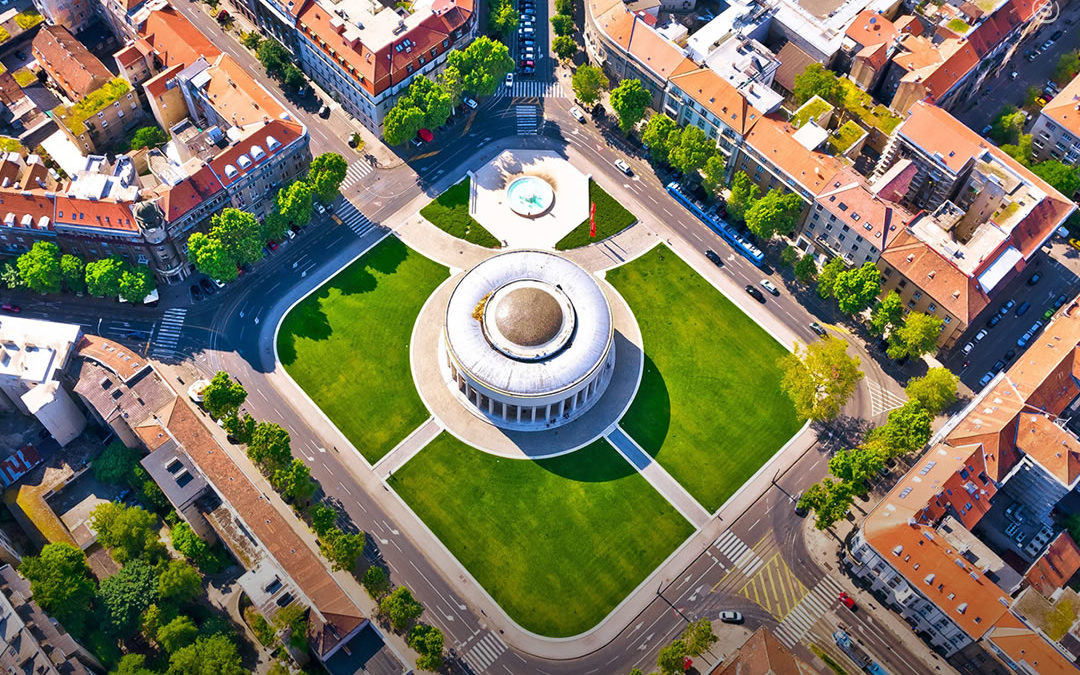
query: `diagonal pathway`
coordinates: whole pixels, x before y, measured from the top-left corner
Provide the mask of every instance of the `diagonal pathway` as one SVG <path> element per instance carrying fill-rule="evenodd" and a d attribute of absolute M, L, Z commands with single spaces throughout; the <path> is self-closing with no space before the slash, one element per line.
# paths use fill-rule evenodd
<path fill-rule="evenodd" d="M 669 474 L 634 442 L 620 427 L 615 426 L 606 438 L 624 458 L 633 465 L 646 480 L 662 495 L 696 528 L 701 529 L 710 519 L 710 514 Z"/>
<path fill-rule="evenodd" d="M 443 430 L 441 425 L 432 417 L 430 417 L 376 463 L 373 468 L 379 478 L 384 480 L 391 476 L 395 471 L 405 464 L 437 436 Z"/>

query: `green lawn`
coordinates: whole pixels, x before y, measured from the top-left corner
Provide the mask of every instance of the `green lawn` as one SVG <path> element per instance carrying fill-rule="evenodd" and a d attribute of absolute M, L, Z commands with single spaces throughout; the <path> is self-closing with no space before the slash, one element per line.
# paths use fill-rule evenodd
<path fill-rule="evenodd" d="M 776 361 L 788 352 L 746 315 L 667 248 L 660 245 L 642 257 L 609 271 L 605 277 L 617 288 L 633 310 L 642 332 L 645 351 L 645 369 L 639 391 L 620 424 L 645 450 L 653 456 L 707 509 L 713 512 L 802 426 L 788 397 L 780 391 L 781 372 Z"/>
<path fill-rule="evenodd" d="M 414 386 L 409 361 L 409 341 L 417 315 L 432 291 L 449 276 L 446 268 L 407 248 L 399 239 L 388 237 L 289 311 L 277 337 L 278 355 L 286 370 L 371 463 L 377 461 L 429 416 Z"/>
<path fill-rule="evenodd" d="M 495 248 L 501 247 L 501 242 L 492 235 L 469 215 L 470 178 L 466 178 L 449 188 L 420 210 L 420 214 L 436 226 L 454 236 L 484 247 Z"/>
<path fill-rule="evenodd" d="M 444 432 L 392 476 L 389 482 L 503 608 L 524 628 L 550 637 L 576 635 L 596 625 L 693 531 L 693 527 L 603 439 L 568 455 L 540 461 L 502 459 L 471 448 Z"/>
<path fill-rule="evenodd" d="M 628 210 L 595 182 L 590 179 L 589 188 L 589 195 L 590 203 L 595 203 L 596 236 L 589 238 L 590 219 L 588 218 L 556 244 L 556 250 L 567 250 L 583 246 L 600 241 L 616 234 L 637 221 L 636 216 Z"/>

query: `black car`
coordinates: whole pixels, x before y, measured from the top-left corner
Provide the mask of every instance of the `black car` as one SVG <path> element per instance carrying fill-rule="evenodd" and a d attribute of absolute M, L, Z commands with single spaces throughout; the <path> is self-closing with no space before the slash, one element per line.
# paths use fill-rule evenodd
<path fill-rule="evenodd" d="M 1016 355 L 1016 349 L 1009 349 L 1004 356 L 1004 360 L 1007 362 L 1011 361 Z"/>
<path fill-rule="evenodd" d="M 1064 305 L 1068 298 L 1064 295 L 1061 295 L 1054 301 L 1053 306 L 1055 310 L 1059 308 Z"/>
<path fill-rule="evenodd" d="M 1033 286 L 1037 284 L 1041 279 L 1041 273 L 1036 272 L 1028 279 L 1027 283 L 1029 286 Z"/>
<path fill-rule="evenodd" d="M 216 293 L 216 286 L 207 278 L 203 278 L 205 279 L 200 280 L 199 284 L 201 288 L 205 293 L 208 296 L 212 295 Z"/>
<path fill-rule="evenodd" d="M 754 298 L 760 303 L 765 304 L 766 300 L 763 294 L 755 286 L 751 285 L 746 285 L 745 288 L 746 292 Z"/>
<path fill-rule="evenodd" d="M 1000 314 L 994 314 L 986 323 L 986 328 L 992 328 L 998 324 L 1002 318 Z"/>
<path fill-rule="evenodd" d="M 1051 35 L 1050 39 L 1054 41 L 1056 41 L 1061 38 L 1064 34 L 1064 32 L 1060 30 L 1058 30 Z"/>
<path fill-rule="evenodd" d="M 719 267 L 723 267 L 724 264 L 721 258 L 717 253 L 710 249 L 705 252 L 706 257 L 712 262 Z"/>
<path fill-rule="evenodd" d="M 190 295 L 194 301 L 198 301 L 203 298 L 203 294 L 198 284 L 192 284 L 190 287 Z"/>
<path fill-rule="evenodd" d="M 1005 360 L 998 360 L 994 365 L 991 370 L 995 374 L 1003 370 L 1006 364 Z"/>
<path fill-rule="evenodd" d="M 325 119 L 329 118 L 331 112 L 329 107 L 325 105 L 322 105 L 318 113 L 319 117 Z"/>

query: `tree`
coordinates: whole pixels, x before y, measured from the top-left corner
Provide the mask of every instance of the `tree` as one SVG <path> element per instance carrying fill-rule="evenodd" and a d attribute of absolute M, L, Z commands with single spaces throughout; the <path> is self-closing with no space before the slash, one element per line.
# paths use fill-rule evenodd
<path fill-rule="evenodd" d="M 452 102 L 455 107 L 461 104 L 464 94 L 464 85 L 462 75 L 457 67 L 448 65 L 443 70 L 438 76 L 438 82 L 451 97 Z"/>
<path fill-rule="evenodd" d="M 702 618 L 687 625 L 680 639 L 685 643 L 686 654 L 690 656 L 699 656 L 707 651 L 712 644 L 717 641 L 717 636 L 713 633 L 711 621 L 707 618 Z"/>
<path fill-rule="evenodd" d="M 957 400 L 957 384 L 958 378 L 944 367 L 929 368 L 925 376 L 911 379 L 905 388 L 905 392 L 910 400 L 916 401 L 929 412 L 934 415 L 940 414 Z"/>
<path fill-rule="evenodd" d="M 1025 91 L 1023 107 L 1028 109 L 1036 107 L 1037 99 L 1043 94 L 1038 87 L 1033 86 L 1029 86 Z"/>
<path fill-rule="evenodd" d="M 156 515 L 137 506 L 129 506 L 115 502 L 105 502 L 95 507 L 91 512 L 90 525 L 97 534 L 97 541 L 107 548 L 117 561 L 123 563 L 140 558 L 156 558 L 164 554 L 165 550 L 158 537 L 158 520 Z"/>
<path fill-rule="evenodd" d="M 578 46 L 575 40 L 570 35 L 557 35 L 552 42 L 552 50 L 559 58 L 564 60 L 572 58 L 578 52 Z M 553 18 L 561 18 L 557 16 Z"/>
<path fill-rule="evenodd" d="M 294 501 L 306 502 L 315 493 L 317 486 L 310 476 L 310 469 L 300 459 L 293 459 L 288 466 L 275 471 L 271 478 L 271 482 L 285 500 Z"/>
<path fill-rule="evenodd" d="M 143 302 L 147 296 L 156 289 L 156 283 L 152 270 L 146 265 L 139 265 L 125 269 L 121 275 L 119 282 L 118 295 L 127 302 L 138 303 Z"/>
<path fill-rule="evenodd" d="M 835 481 L 826 477 L 819 483 L 813 484 L 804 491 L 798 503 L 799 508 L 813 510 L 815 514 L 815 527 L 819 530 L 825 530 L 844 517 L 852 504 L 853 494 L 849 486 L 841 481 Z"/>
<path fill-rule="evenodd" d="M 85 272 L 85 264 L 83 260 L 77 256 L 69 254 L 63 254 L 60 261 L 61 275 L 63 285 L 68 291 L 76 293 L 82 293 L 86 291 Z"/>
<path fill-rule="evenodd" d="M 817 289 L 819 297 L 823 299 L 834 297 L 834 289 L 836 280 L 840 274 L 846 272 L 848 268 L 842 259 L 838 257 L 834 257 L 827 261 L 818 274 L 818 285 Z"/>
<path fill-rule="evenodd" d="M 758 198 L 760 193 L 758 186 L 752 182 L 749 176 L 744 171 L 739 171 L 734 175 L 727 205 L 727 210 L 730 217 L 739 221 L 744 220 L 745 214 Z"/>
<path fill-rule="evenodd" d="M 308 182 L 301 180 L 296 180 L 280 190 L 277 195 L 276 206 L 282 217 L 288 222 L 298 227 L 306 226 L 312 218 L 314 190 Z"/>
<path fill-rule="evenodd" d="M 1000 146 L 1003 151 L 1024 166 L 1030 166 L 1033 153 L 1033 138 L 1032 134 L 1024 134 L 1019 137 L 1017 144 L 1007 144 Z"/>
<path fill-rule="evenodd" d="M 280 78 L 285 89 L 293 91 L 299 90 L 305 84 L 305 79 L 302 71 L 297 66 L 292 63 L 287 63 L 283 70 Z"/>
<path fill-rule="evenodd" d="M 864 446 L 877 448 L 887 459 L 903 455 L 921 449 L 929 440 L 932 434 L 933 415 L 917 401 L 910 400 L 899 408 L 890 412 L 886 424 L 871 430 L 864 441 Z"/>
<path fill-rule="evenodd" d="M 845 449 L 838 452 L 830 458 L 828 464 L 830 471 L 833 475 L 848 484 L 854 494 L 864 494 L 868 488 L 867 482 L 884 467 L 885 459 L 875 448 L 870 448 Z"/>
<path fill-rule="evenodd" d="M 145 655 L 137 653 L 129 653 L 122 656 L 119 662 L 114 670 L 110 671 L 110 675 L 158 675 L 155 671 L 145 667 Z"/>
<path fill-rule="evenodd" d="M 435 128 L 443 125 L 449 117 L 453 103 L 451 95 L 436 82 L 422 75 L 414 78 L 406 92 L 399 98 L 395 107 L 414 108 L 420 110 L 422 114 L 422 127 Z"/>
<path fill-rule="evenodd" d="M 257 58 L 270 76 L 280 77 L 285 69 L 287 65 L 291 64 L 292 56 L 284 46 L 275 39 L 269 38 L 261 41 L 257 48 Z"/>
<path fill-rule="evenodd" d="M 219 240 L 225 251 L 237 266 L 253 263 L 262 257 L 263 242 L 261 237 L 262 227 L 253 214 L 231 207 L 227 207 L 212 217 L 209 237 Z"/>
<path fill-rule="evenodd" d="M 420 129 L 423 128 L 424 120 L 423 112 L 419 108 L 396 105 L 384 116 L 384 127 L 383 138 L 388 145 L 399 145 L 416 136 Z"/>
<path fill-rule="evenodd" d="M 487 96 L 493 94 L 508 73 L 514 69 L 515 64 L 507 46 L 500 42 L 481 35 L 464 49 L 452 50 L 447 57 L 447 63 L 460 73 L 463 90 L 477 96 Z"/>
<path fill-rule="evenodd" d="M 161 599 L 180 605 L 192 602 L 203 595 L 202 579 L 198 571 L 188 563 L 182 560 L 170 560 L 162 571 L 158 581 L 158 594 Z"/>
<path fill-rule="evenodd" d="M 170 537 L 173 548 L 189 559 L 199 561 L 205 558 L 210 552 L 210 548 L 206 542 L 195 533 L 187 522 L 181 521 L 170 529 Z"/>
<path fill-rule="evenodd" d="M 573 0 L 556 0 L 555 5 L 557 13 L 560 14 L 571 16 L 573 15 Z"/>
<path fill-rule="evenodd" d="M 641 135 L 642 141 L 648 148 L 651 158 L 657 162 L 667 163 L 672 143 L 677 141 L 679 137 L 679 130 L 675 122 L 670 117 L 663 113 L 658 113 L 651 116 L 642 131 Z"/>
<path fill-rule="evenodd" d="M 571 16 L 564 14 L 557 14 L 550 19 L 554 32 L 558 36 L 568 36 L 572 34 L 574 30 L 574 24 L 573 19 Z"/>
<path fill-rule="evenodd" d="M 577 68 L 572 77 L 571 84 L 576 98 L 585 106 L 591 106 L 598 101 L 602 92 L 610 87 L 610 81 L 599 66 L 583 65 Z M 674 128 L 674 121 L 671 126 Z"/>
<path fill-rule="evenodd" d="M 168 134 L 156 125 L 138 128 L 132 137 L 130 148 L 133 150 L 138 150 L 144 148 L 154 148 L 164 144 L 169 140 Z"/>
<path fill-rule="evenodd" d="M 663 675 L 672 675 L 684 673 L 684 662 L 687 654 L 685 641 L 681 640 L 676 640 L 659 651 L 657 659 L 657 664 L 660 670 Z"/>
<path fill-rule="evenodd" d="M 254 51 L 257 51 L 263 40 L 257 31 L 253 31 L 242 33 L 241 41 L 243 46 Z"/>
<path fill-rule="evenodd" d="M 157 631 L 156 638 L 157 643 L 169 654 L 194 643 L 198 635 L 198 629 L 189 617 L 180 615 L 164 625 Z"/>
<path fill-rule="evenodd" d="M 340 186 L 346 175 L 348 165 L 344 158 L 338 153 L 326 152 L 314 158 L 309 168 L 308 181 L 315 190 L 316 195 L 323 204 L 331 204 L 340 194 Z"/>
<path fill-rule="evenodd" d="M 134 470 L 143 454 L 140 450 L 126 447 L 121 441 L 114 440 L 96 457 L 91 462 L 91 470 L 98 481 L 114 485 L 130 484 L 134 479 Z"/>
<path fill-rule="evenodd" d="M 24 287 L 24 284 L 19 274 L 17 265 L 13 261 L 8 261 L 0 265 L 0 282 L 9 289 L 13 290 Z"/>
<path fill-rule="evenodd" d="M 870 333 L 877 335 L 882 335 L 889 329 L 900 325 L 903 317 L 903 302 L 896 290 L 892 290 L 884 297 L 872 311 L 870 323 Z"/>
<path fill-rule="evenodd" d="M 217 634 L 207 637 L 200 637 L 192 644 L 178 650 L 170 656 L 168 675 L 243 675 L 247 672 L 243 666 L 235 644 L 225 635 Z"/>
<path fill-rule="evenodd" d="M 709 156 L 702 168 L 702 184 L 708 192 L 710 196 L 715 195 L 718 189 L 723 183 L 725 175 L 725 161 L 723 155 L 714 150 Z"/>
<path fill-rule="evenodd" d="M 61 291 L 61 254 L 58 246 L 52 242 L 39 241 L 34 243 L 31 249 L 18 257 L 16 263 L 20 277 L 24 285 L 31 290 L 40 293 L 55 293 Z"/>
<path fill-rule="evenodd" d="M 860 358 L 847 355 L 847 343 L 839 338 L 827 337 L 807 345 L 805 352 L 797 345 L 794 352 L 780 359 L 779 364 L 784 373 L 782 378 L 781 387 L 792 400 L 799 415 L 816 421 L 833 420 L 850 397 L 864 375 L 859 369 Z"/>
<path fill-rule="evenodd" d="M 246 389 L 240 383 L 235 381 L 224 371 L 218 371 L 203 390 L 202 406 L 216 419 L 222 419 L 236 413 L 247 397 Z"/>
<path fill-rule="evenodd" d="M 283 239 L 289 229 L 289 220 L 283 215 L 275 204 L 271 210 L 263 220 L 262 227 L 262 238 L 266 241 L 279 241 Z M 284 189 L 278 192 L 278 199 L 282 198 L 280 197 Z"/>
<path fill-rule="evenodd" d="M 127 636 L 134 630 L 141 615 L 156 600 L 157 590 L 156 576 L 152 567 L 145 560 L 135 559 L 126 563 L 119 572 L 101 582 L 99 590 L 99 597 L 103 605 L 104 619 L 112 634 L 119 637 Z"/>
<path fill-rule="evenodd" d="M 701 129 L 692 125 L 687 125 L 679 132 L 678 136 L 671 139 L 668 160 L 672 167 L 683 173 L 686 178 L 698 172 L 705 164 L 709 157 L 716 154 L 715 147 Z"/>
<path fill-rule="evenodd" d="M 1050 159 L 1031 166 L 1032 172 L 1070 199 L 1080 188 L 1080 171 L 1077 167 L 1064 164 L 1058 160 Z"/>
<path fill-rule="evenodd" d="M 629 78 L 621 81 L 618 86 L 611 90 L 609 97 L 610 104 L 619 117 L 619 125 L 623 132 L 628 134 L 643 117 L 646 110 L 652 99 L 652 95 L 643 86 L 640 80 Z"/>
<path fill-rule="evenodd" d="M 379 606 L 380 612 L 388 618 L 392 627 L 399 631 L 404 630 L 417 618 L 423 613 L 423 606 L 415 600 L 407 587 L 400 586 L 381 600 Z"/>
<path fill-rule="evenodd" d="M 242 417 L 236 413 L 227 416 L 222 420 L 224 429 L 236 442 L 245 444 L 249 443 L 253 434 L 256 424 L 256 422 L 250 414 L 245 413 Z"/>
<path fill-rule="evenodd" d="M 310 510 L 312 528 L 318 536 L 322 536 L 331 530 L 336 524 L 338 517 L 338 512 L 332 507 L 324 503 L 320 502 L 313 505 Z"/>
<path fill-rule="evenodd" d="M 337 528 L 333 528 L 320 538 L 319 543 L 320 551 L 330 562 L 334 571 L 341 570 L 352 571 L 366 544 L 366 539 L 364 533 L 347 533 Z"/>
<path fill-rule="evenodd" d="M 1053 72 L 1052 78 L 1059 86 L 1063 86 L 1075 77 L 1080 70 L 1080 53 L 1074 50 L 1065 53 L 1060 56 Z"/>
<path fill-rule="evenodd" d="M 193 263 L 198 271 L 212 278 L 222 282 L 228 282 L 234 280 L 238 275 L 236 263 L 228 254 L 220 241 L 209 237 L 202 233 L 196 232 L 189 237 L 187 244 L 189 258 Z"/>
<path fill-rule="evenodd" d="M 276 423 L 268 422 L 259 422 L 255 427 L 251 440 L 247 448 L 247 452 L 250 458 L 266 472 L 270 473 L 286 466 L 292 459 L 289 433 Z"/>
<path fill-rule="evenodd" d="M 918 312 L 910 312 L 905 318 L 903 324 L 891 332 L 887 352 L 889 358 L 898 359 L 906 357 L 917 358 L 925 354 L 936 351 L 938 337 L 942 330 L 944 323 L 942 318 Z"/>
<path fill-rule="evenodd" d="M 502 0 L 490 7 L 488 17 L 489 29 L 492 33 L 505 36 L 510 36 L 517 27 L 521 16 L 510 0 Z"/>
<path fill-rule="evenodd" d="M 444 638 L 442 632 L 437 628 L 424 624 L 417 624 L 411 629 L 408 639 L 409 646 L 420 654 L 416 664 L 419 669 L 435 672 L 441 667 L 443 659 Z"/>
<path fill-rule="evenodd" d="M 777 233 L 789 236 L 794 231 L 801 213 L 803 204 L 801 198 L 795 193 L 785 193 L 778 189 L 772 189 L 764 196 L 756 200 L 744 214 L 745 221 L 749 229 L 758 237 L 766 240 L 771 238 Z"/>
<path fill-rule="evenodd" d="M 178 611 L 174 605 L 170 603 L 163 604 L 153 603 L 146 610 L 143 614 L 141 620 L 143 634 L 150 640 L 156 639 L 157 632 L 163 626 L 169 623 L 178 616 Z"/>
<path fill-rule="evenodd" d="M 50 615 L 54 617 L 75 634 L 82 633 L 90 614 L 90 609 L 94 599 L 95 585 L 83 551 L 67 542 L 45 544 L 38 556 L 25 556 L 18 568 L 19 573 L 30 581 L 32 593 L 36 602 Z"/>
<path fill-rule="evenodd" d="M 991 123 L 990 138 L 999 144 L 1017 144 L 1022 134 L 1027 121 L 1024 113 L 1011 105 L 1005 105 L 994 118 Z"/>
<path fill-rule="evenodd" d="M 842 104 L 844 90 L 836 74 L 819 63 L 812 63 L 800 74 L 795 77 L 793 94 L 800 105 L 817 95 L 832 105 L 837 106 Z"/>
<path fill-rule="evenodd" d="M 780 258 L 783 265 L 792 268 L 799 258 L 799 251 L 794 245 L 787 245 L 781 252 Z"/>
<path fill-rule="evenodd" d="M 87 263 L 85 267 L 87 291 L 92 295 L 104 297 L 115 297 L 119 295 L 120 280 L 125 270 L 125 264 L 120 258 L 110 257 Z"/>
<path fill-rule="evenodd" d="M 881 291 L 881 273 L 873 262 L 867 262 L 861 267 L 843 271 L 837 274 L 832 288 L 832 293 L 837 300 L 841 311 L 853 315 L 859 313 L 871 304 Z"/>
<path fill-rule="evenodd" d="M 810 284 L 817 275 L 817 265 L 812 255 L 808 253 L 801 257 L 795 265 L 794 270 L 795 277 L 801 282 L 805 284 Z"/>
<path fill-rule="evenodd" d="M 362 584 L 372 598 L 377 600 L 389 590 L 389 579 L 384 569 L 376 565 L 371 565 L 365 572 L 362 579 Z"/>

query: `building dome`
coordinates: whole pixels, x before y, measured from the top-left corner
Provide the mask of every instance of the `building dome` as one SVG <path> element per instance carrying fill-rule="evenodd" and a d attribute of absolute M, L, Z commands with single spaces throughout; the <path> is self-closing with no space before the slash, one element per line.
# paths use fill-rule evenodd
<path fill-rule="evenodd" d="M 447 304 L 444 339 L 445 362 L 452 384 L 472 408 L 498 425 L 514 428 L 544 428 L 561 424 L 581 414 L 599 397 L 611 376 L 614 360 L 612 316 L 607 300 L 596 279 L 575 264 L 553 253 L 524 250 L 499 254 L 477 265 L 459 280 Z"/>

